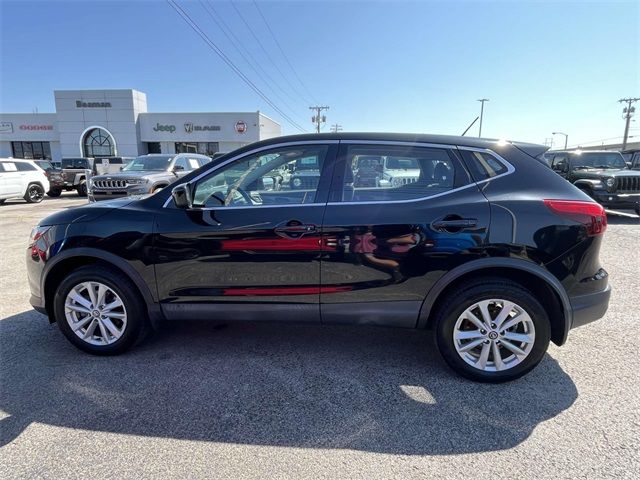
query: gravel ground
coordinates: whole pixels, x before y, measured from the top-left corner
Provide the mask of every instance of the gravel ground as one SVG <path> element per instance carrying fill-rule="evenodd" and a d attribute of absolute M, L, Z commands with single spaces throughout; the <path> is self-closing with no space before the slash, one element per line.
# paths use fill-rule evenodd
<path fill-rule="evenodd" d="M 71 194 L 36 205 L 12 202 L 0 206 L 0 295 L 0 478 L 161 478 L 412 478 L 586 478 L 638 478 L 640 474 L 640 358 L 636 333 L 640 295 L 640 225 L 637 220 L 611 218 L 601 257 L 614 289 L 610 309 L 603 320 L 571 332 L 568 344 L 561 348 L 553 346 L 539 367 L 523 379 L 504 385 L 479 385 L 457 378 L 442 364 L 426 332 L 371 328 L 241 324 L 224 326 L 198 322 L 168 326 L 128 354 L 112 358 L 97 358 L 76 351 L 44 317 L 30 310 L 23 252 L 31 227 L 49 213 L 85 202 Z"/>

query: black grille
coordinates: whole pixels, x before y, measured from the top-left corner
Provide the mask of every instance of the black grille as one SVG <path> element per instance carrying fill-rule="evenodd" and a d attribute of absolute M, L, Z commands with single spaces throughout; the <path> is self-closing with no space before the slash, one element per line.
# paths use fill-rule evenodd
<path fill-rule="evenodd" d="M 119 189 L 127 187 L 127 182 L 124 180 L 95 180 L 93 183 L 94 187 L 98 188 L 109 189 Z"/>
<path fill-rule="evenodd" d="M 620 192 L 640 192 L 640 176 L 626 176 L 622 177 L 617 177 L 617 190 Z"/>

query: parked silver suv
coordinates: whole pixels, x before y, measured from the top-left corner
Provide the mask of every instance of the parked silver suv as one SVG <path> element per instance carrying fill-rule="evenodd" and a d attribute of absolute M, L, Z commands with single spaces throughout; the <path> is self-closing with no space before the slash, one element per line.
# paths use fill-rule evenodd
<path fill-rule="evenodd" d="M 105 200 L 126 196 L 153 193 L 167 186 L 184 175 L 210 162 L 211 158 L 205 155 L 186 153 L 179 154 L 150 154 L 137 157 L 132 160 L 117 173 L 93 176 L 89 181 L 88 196 L 90 202 Z"/>

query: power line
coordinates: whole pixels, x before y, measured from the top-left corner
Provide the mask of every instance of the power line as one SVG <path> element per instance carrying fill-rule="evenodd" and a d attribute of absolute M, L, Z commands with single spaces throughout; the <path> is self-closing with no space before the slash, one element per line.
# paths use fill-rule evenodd
<path fill-rule="evenodd" d="M 288 77 L 285 75 L 264 46 L 263 44 L 254 31 L 235 4 L 235 2 L 231 1 L 232 6 L 246 27 L 249 31 L 256 42 L 264 53 L 267 58 L 289 86 L 303 101 L 308 102 L 293 85 Z"/>
<path fill-rule="evenodd" d="M 253 0 L 254 5 L 262 18 L 266 26 L 279 50 L 289 67 L 300 84 L 309 96 L 313 102 L 317 103 L 313 95 L 304 83 L 289 59 L 277 38 L 271 28 L 267 20 L 259 6 L 256 0 Z"/>
<path fill-rule="evenodd" d="M 199 0 L 199 2 L 210 18 L 219 28 L 245 62 L 259 78 L 266 77 L 262 79 L 267 88 L 281 101 L 294 116 L 298 116 L 295 111 L 287 102 L 273 87 L 271 83 L 277 84 L 273 79 L 264 69 L 260 64 L 243 45 L 224 21 L 219 13 L 218 13 L 210 2 L 208 6 L 203 0 Z"/>
<path fill-rule="evenodd" d="M 257 94 L 284 118 L 290 124 L 302 132 L 306 132 L 306 130 L 298 124 L 284 112 L 246 76 L 202 30 L 192 18 L 173 0 L 165 0 L 176 12 L 205 42 L 240 78 Z"/>

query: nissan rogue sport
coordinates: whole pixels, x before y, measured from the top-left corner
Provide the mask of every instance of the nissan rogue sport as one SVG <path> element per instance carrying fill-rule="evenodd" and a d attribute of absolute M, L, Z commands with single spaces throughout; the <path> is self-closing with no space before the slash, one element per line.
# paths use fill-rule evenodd
<path fill-rule="evenodd" d="M 69 341 L 86 352 L 103 355 L 122 353 L 140 339 L 150 321 L 204 319 L 215 321 L 295 321 L 308 323 L 378 325 L 433 330 L 438 348 L 448 365 L 459 374 L 477 381 L 502 382 L 522 376 L 541 362 L 550 341 L 562 346 L 570 330 L 604 316 L 611 291 L 598 254 L 608 221 L 602 207 L 535 158 L 546 147 L 521 143 L 432 135 L 335 133 L 281 137 L 255 143 L 223 156 L 183 177 L 179 184 L 142 199 L 122 198 L 62 211 L 45 218 L 33 230 L 26 254 L 32 306 L 58 325 Z M 416 181 L 354 186 L 354 161 L 363 156 L 405 159 L 420 168 Z M 319 176 L 314 185 L 270 188 L 273 171 L 300 159 L 318 164 Z"/>

